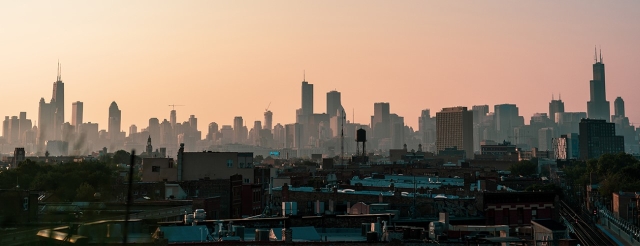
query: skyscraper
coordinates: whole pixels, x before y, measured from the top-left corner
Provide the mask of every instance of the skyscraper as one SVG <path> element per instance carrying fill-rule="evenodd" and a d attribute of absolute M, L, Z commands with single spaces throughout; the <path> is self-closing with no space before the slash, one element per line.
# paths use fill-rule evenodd
<path fill-rule="evenodd" d="M 513 129 L 520 126 L 524 125 L 524 118 L 519 115 L 519 111 L 518 107 L 514 104 L 503 104 L 499 105 L 494 105 L 494 120 L 496 129 L 497 137 L 497 142 L 506 141 L 510 141 L 513 136 Z"/>
<path fill-rule="evenodd" d="M 345 111 L 344 110 L 341 104 L 341 93 L 337 91 L 331 91 L 327 93 L 327 103 L 326 101 L 327 113 L 330 118 L 337 115 L 338 111 L 339 112 Z"/>
<path fill-rule="evenodd" d="M 131 125 L 129 128 L 129 136 L 132 136 L 136 134 L 137 132 L 137 127 L 134 123 L 134 125 Z"/>
<path fill-rule="evenodd" d="M 76 132 L 77 130 L 79 125 L 83 123 L 83 102 L 77 101 L 72 103 L 72 115 L 71 124 L 76 128 Z"/>
<path fill-rule="evenodd" d="M 219 139 L 218 129 L 219 127 L 217 123 L 215 122 L 211 122 L 208 126 L 208 130 L 206 139 L 209 140 L 213 140 L 215 141 L 218 137 Z"/>
<path fill-rule="evenodd" d="M 308 83 L 307 81 L 303 81 L 302 84 L 302 100 L 301 115 L 305 116 L 312 115 L 313 113 L 313 84 Z"/>
<path fill-rule="evenodd" d="M 564 107 L 564 102 L 559 98 L 558 100 L 554 100 L 552 97 L 552 101 L 549 104 L 549 117 L 552 122 L 556 122 L 556 113 L 561 113 L 565 112 Z"/>
<path fill-rule="evenodd" d="M 40 147 L 43 147 L 45 142 L 49 140 L 60 140 L 57 138 L 61 138 L 61 132 L 62 124 L 64 121 L 64 84 L 61 80 L 61 67 L 58 62 L 57 75 L 56 81 L 53 84 L 53 93 L 52 98 L 48 104 L 42 97 L 39 103 L 38 126 L 38 143 Z M 43 151 L 43 148 L 38 149 Z"/>
<path fill-rule="evenodd" d="M 271 131 L 272 129 L 272 120 L 273 114 L 270 110 L 266 110 L 264 114 L 264 120 L 265 124 L 264 125 L 264 129 Z"/>
<path fill-rule="evenodd" d="M 62 140 L 61 132 L 61 128 L 64 121 L 65 112 L 64 111 L 64 84 L 61 79 L 61 67 L 58 63 L 58 72 L 57 79 L 53 86 L 53 93 L 51 102 L 54 106 L 54 135 L 56 140 Z"/>
<path fill-rule="evenodd" d="M 121 112 L 118 107 L 118 106 L 114 100 L 110 105 L 109 110 L 108 131 L 110 138 L 112 142 L 116 140 L 121 131 Z"/>
<path fill-rule="evenodd" d="M 625 117 L 625 107 L 623 99 L 621 97 L 617 97 L 614 102 L 614 117 Z"/>
<path fill-rule="evenodd" d="M 374 116 L 372 117 L 372 121 L 371 125 L 373 132 L 373 137 L 379 139 L 391 137 L 390 136 L 391 127 L 390 122 L 390 104 L 387 102 L 379 102 L 374 104 Z"/>
<path fill-rule="evenodd" d="M 446 150 L 444 149 L 447 148 L 457 147 L 458 150 L 464 150 L 466 154 L 467 159 L 472 159 L 474 155 L 473 136 L 473 112 L 467 111 L 467 107 L 453 107 L 451 108 L 443 108 L 442 111 L 436 113 L 436 122 L 437 134 L 436 146 L 438 151 Z"/>
<path fill-rule="evenodd" d="M 602 119 L 582 119 L 579 125 L 579 133 L 580 159 L 587 160 L 587 159 L 598 158 L 603 154 L 607 153 L 616 154 L 625 150 L 623 136 L 616 136 L 615 127 L 613 123 L 608 123 Z"/>
<path fill-rule="evenodd" d="M 596 53 L 595 59 L 595 63 L 593 65 L 593 78 L 590 82 L 590 101 L 587 102 L 587 112 L 588 118 L 593 119 L 603 119 L 609 122 L 610 116 L 610 103 L 606 99 L 605 69 L 604 64 L 602 60 L 602 55 L 601 52 L 599 61 Z"/>
<path fill-rule="evenodd" d="M 172 128 L 175 129 L 177 122 L 177 116 L 175 108 L 174 110 L 171 110 L 170 115 L 170 123 Z"/>
<path fill-rule="evenodd" d="M 234 132 L 233 143 L 237 143 L 239 144 L 244 143 L 244 140 L 245 142 L 243 131 L 244 131 L 243 118 L 240 116 L 238 116 L 234 118 L 234 124 L 233 128 Z"/>

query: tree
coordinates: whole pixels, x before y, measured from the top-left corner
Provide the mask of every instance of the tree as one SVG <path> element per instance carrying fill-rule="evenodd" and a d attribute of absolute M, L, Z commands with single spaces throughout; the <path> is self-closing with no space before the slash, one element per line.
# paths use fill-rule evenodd
<path fill-rule="evenodd" d="M 76 194 L 75 201 L 81 201 L 85 202 L 94 200 L 95 189 L 92 186 L 85 182 L 80 185 L 76 191 Z"/>
<path fill-rule="evenodd" d="M 519 176 L 520 175 L 525 176 L 529 176 L 537 173 L 537 168 L 538 168 L 536 164 L 532 162 L 527 160 L 523 160 L 511 165 L 509 169 L 513 175 Z"/>
<path fill-rule="evenodd" d="M 128 152 L 124 150 L 118 150 L 113 154 L 112 163 L 117 164 L 130 164 L 131 154 Z"/>

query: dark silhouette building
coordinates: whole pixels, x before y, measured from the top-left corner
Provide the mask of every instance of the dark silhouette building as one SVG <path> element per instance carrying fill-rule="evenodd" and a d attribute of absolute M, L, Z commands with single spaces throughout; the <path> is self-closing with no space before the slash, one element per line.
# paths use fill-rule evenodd
<path fill-rule="evenodd" d="M 602 55 L 601 52 L 599 61 L 597 55 L 595 57 L 595 62 L 593 65 L 593 78 L 590 82 L 590 101 L 587 102 L 587 114 L 588 118 L 593 119 L 601 119 L 609 121 L 610 115 L 610 103 L 606 99 L 605 72 L 605 68 L 604 64 L 602 60 Z"/>
<path fill-rule="evenodd" d="M 53 91 L 52 98 L 48 104 L 42 97 L 39 103 L 38 128 L 39 129 L 38 136 L 38 143 L 43 145 L 45 141 L 54 140 L 61 138 L 61 128 L 64 121 L 64 84 L 61 79 L 61 68 L 59 63 L 58 65 L 57 78 L 53 85 Z"/>
<path fill-rule="evenodd" d="M 371 126 L 373 131 L 373 136 L 377 139 L 387 138 L 390 137 L 391 126 L 390 113 L 390 104 L 387 102 L 379 102 L 374 104 L 374 114 L 372 118 Z"/>
<path fill-rule="evenodd" d="M 77 131 L 79 127 L 83 122 L 83 102 L 77 101 L 72 103 L 72 114 L 71 125 L 73 125 Z"/>
<path fill-rule="evenodd" d="M 603 154 L 609 153 L 613 154 L 621 152 L 624 152 L 624 136 L 616 136 L 614 123 L 607 123 L 604 119 L 582 119 L 579 125 L 579 135 L 580 159 L 586 160 L 599 157 Z"/>
<path fill-rule="evenodd" d="M 327 100 L 326 104 L 327 109 L 326 113 L 328 114 L 330 118 L 335 116 L 340 112 L 344 111 L 344 110 L 341 103 L 341 93 L 337 91 L 331 91 L 327 93 Z"/>
<path fill-rule="evenodd" d="M 118 106 L 114 100 L 110 105 L 109 110 L 108 131 L 110 138 L 112 142 L 116 140 L 119 135 L 121 131 L 121 110 L 119 110 Z"/>
<path fill-rule="evenodd" d="M 565 112 L 564 106 L 564 102 L 559 98 L 560 99 L 556 100 L 552 98 L 552 100 L 549 104 L 549 118 L 552 122 L 556 122 L 556 113 L 561 113 Z"/>

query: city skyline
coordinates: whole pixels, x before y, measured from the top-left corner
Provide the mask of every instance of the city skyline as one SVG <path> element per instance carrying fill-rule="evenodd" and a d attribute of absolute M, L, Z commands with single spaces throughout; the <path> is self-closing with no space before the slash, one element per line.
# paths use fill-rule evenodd
<path fill-rule="evenodd" d="M 633 109 L 640 101 L 631 90 L 640 74 L 634 67 L 640 63 L 637 31 L 638 3 L 583 3 L 577 10 L 571 3 L 429 3 L 413 2 L 402 4 L 381 3 L 368 5 L 346 3 L 335 9 L 337 3 L 281 2 L 257 3 L 252 6 L 203 2 L 152 4 L 144 2 L 106 6 L 95 3 L 42 3 L 36 7 L 3 2 L 2 23 L 16 23 L 7 27 L 7 45 L 1 48 L 6 57 L 0 63 L 0 71 L 9 82 L 3 89 L 10 104 L 0 105 L 0 113 L 8 117 L 27 111 L 29 118 L 37 121 L 38 99 L 50 99 L 54 64 L 60 59 L 62 80 L 65 84 L 65 108 L 70 109 L 74 101 L 83 101 L 83 122 L 99 123 L 100 129 L 107 129 L 108 105 L 115 100 L 122 112 L 122 130 L 134 124 L 140 129 L 146 127 L 149 118 L 169 119 L 170 104 L 187 105 L 177 109 L 177 122 L 184 122 L 193 114 L 206 124 L 231 125 L 235 116 L 242 116 L 248 127 L 256 120 L 262 121 L 265 107 L 273 112 L 273 125 L 295 122 L 295 110 L 300 107 L 300 81 L 305 80 L 314 85 L 313 113 L 325 113 L 325 93 L 335 90 L 341 93 L 343 106 L 351 122 L 355 110 L 355 122 L 368 124 L 376 102 L 389 102 L 392 112 L 405 118 L 404 123 L 418 130 L 419 113 L 428 107 L 432 113 L 447 107 L 480 105 L 515 104 L 526 121 L 536 112 L 546 112 L 551 97 L 562 95 L 566 112 L 587 112 L 594 45 L 601 46 L 607 70 L 607 101 L 621 96 L 628 106 L 626 114 L 635 125 L 640 121 L 640 111 Z M 181 9 L 176 16 L 165 15 L 173 8 Z M 64 122 L 71 122 L 70 110 L 66 110 Z M 25 14 L 19 22 L 12 22 L 18 14 Z M 277 14 L 282 18 L 267 18 Z M 136 11 L 149 7 L 147 12 Z"/>

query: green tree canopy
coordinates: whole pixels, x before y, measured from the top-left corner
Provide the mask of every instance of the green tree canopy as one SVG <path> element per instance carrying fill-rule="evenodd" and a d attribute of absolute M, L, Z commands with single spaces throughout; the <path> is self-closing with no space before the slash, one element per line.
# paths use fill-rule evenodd
<path fill-rule="evenodd" d="M 537 164 L 527 160 L 523 160 L 511 165 L 509 169 L 510 170 L 512 175 L 516 175 L 516 176 L 520 175 L 525 176 L 529 176 L 537 173 Z"/>

